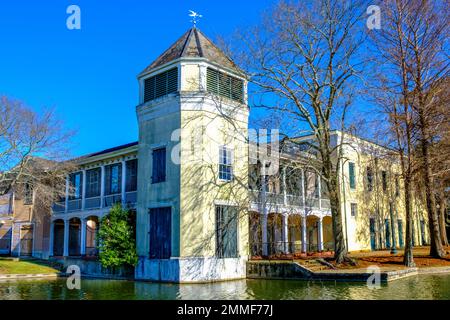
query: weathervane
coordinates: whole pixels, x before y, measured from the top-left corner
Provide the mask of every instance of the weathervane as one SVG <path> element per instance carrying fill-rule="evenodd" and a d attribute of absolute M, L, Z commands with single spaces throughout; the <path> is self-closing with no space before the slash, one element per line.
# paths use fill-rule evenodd
<path fill-rule="evenodd" d="M 189 16 L 192 17 L 191 23 L 192 22 L 195 28 L 197 21 L 201 18 L 203 18 L 201 17 L 203 16 L 198 13 L 192 10 L 189 10 Z"/>

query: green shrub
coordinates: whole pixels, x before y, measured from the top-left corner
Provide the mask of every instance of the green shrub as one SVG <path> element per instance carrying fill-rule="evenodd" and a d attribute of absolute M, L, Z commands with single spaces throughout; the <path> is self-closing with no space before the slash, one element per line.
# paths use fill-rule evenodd
<path fill-rule="evenodd" d="M 98 238 L 99 260 L 103 267 L 110 268 L 115 268 L 125 266 L 134 266 L 137 264 L 138 258 L 136 250 L 135 231 L 135 216 L 134 211 L 122 208 L 121 204 L 116 204 L 105 217 L 102 217 L 98 234 Z"/>

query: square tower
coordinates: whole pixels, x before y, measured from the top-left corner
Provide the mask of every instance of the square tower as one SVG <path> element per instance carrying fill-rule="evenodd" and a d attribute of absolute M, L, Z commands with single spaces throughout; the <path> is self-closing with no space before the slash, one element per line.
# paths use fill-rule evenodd
<path fill-rule="evenodd" d="M 139 126 L 137 224 L 137 245 L 139 261 L 136 271 L 136 279 L 177 282 L 200 282 L 245 278 L 245 264 L 248 257 L 248 155 L 247 132 L 248 128 L 247 83 L 245 74 L 215 45 L 200 31 L 194 27 L 188 31 L 138 76 L 140 87 L 140 103 L 136 108 Z"/>

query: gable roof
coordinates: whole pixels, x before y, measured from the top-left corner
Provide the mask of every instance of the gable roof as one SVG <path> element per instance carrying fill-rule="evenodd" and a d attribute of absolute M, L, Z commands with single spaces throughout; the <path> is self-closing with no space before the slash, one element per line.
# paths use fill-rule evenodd
<path fill-rule="evenodd" d="M 223 67 L 224 67 L 243 75 L 244 73 L 231 59 L 197 28 L 193 27 L 185 33 L 153 62 L 141 72 L 139 76 L 143 75 L 156 68 L 182 57 L 186 57 L 205 58 L 211 62 Z"/>

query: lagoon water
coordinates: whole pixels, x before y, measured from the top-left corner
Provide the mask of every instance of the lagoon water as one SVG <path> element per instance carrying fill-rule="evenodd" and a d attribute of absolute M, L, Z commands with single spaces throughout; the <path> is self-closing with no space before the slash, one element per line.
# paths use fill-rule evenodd
<path fill-rule="evenodd" d="M 439 299 L 450 300 L 450 275 L 446 274 L 437 275 L 419 275 L 384 284 L 378 289 L 370 289 L 363 283 L 354 283 L 284 280 L 244 280 L 206 284 L 167 284 L 144 282 L 96 279 L 81 279 L 81 290 L 67 288 L 66 279 L 5 281 L 0 282 L 0 299 L 7 300 L 66 300 L 103 300 L 142 299 L 154 300 L 175 299 L 198 299 L 203 300 L 226 299 L 326 299 Z"/>

